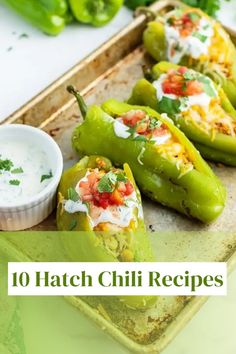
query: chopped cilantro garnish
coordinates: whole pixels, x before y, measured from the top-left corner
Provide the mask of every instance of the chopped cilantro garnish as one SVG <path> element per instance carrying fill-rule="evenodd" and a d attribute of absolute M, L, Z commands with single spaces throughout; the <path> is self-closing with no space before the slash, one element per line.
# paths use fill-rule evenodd
<path fill-rule="evenodd" d="M 117 173 L 116 176 L 118 182 L 127 182 L 127 177 L 122 173 Z"/>
<path fill-rule="evenodd" d="M 180 111 L 181 104 L 181 100 L 179 99 L 171 99 L 167 97 L 163 97 L 158 103 L 158 108 L 157 110 L 161 113 L 166 113 L 171 116 L 172 116 L 179 113 Z"/>
<path fill-rule="evenodd" d="M 12 174 L 19 174 L 24 172 L 22 168 L 20 167 L 18 168 L 16 168 L 12 170 L 11 171 Z"/>
<path fill-rule="evenodd" d="M 159 120 L 155 118 L 150 118 L 150 121 L 149 128 L 152 130 L 156 128 L 160 128 L 162 126 L 162 122 Z"/>
<path fill-rule="evenodd" d="M 22 33 L 21 36 L 20 34 L 18 38 L 20 39 L 24 38 L 28 38 L 30 36 L 26 33 Z"/>
<path fill-rule="evenodd" d="M 184 93 L 187 89 L 187 84 L 185 81 L 182 86 L 182 90 Z"/>
<path fill-rule="evenodd" d="M 186 70 L 183 75 L 183 78 L 187 81 L 195 80 L 197 76 L 195 72 L 190 70 Z"/>
<path fill-rule="evenodd" d="M 191 20 L 193 22 L 198 22 L 200 19 L 200 15 L 194 12 L 192 12 L 188 14 L 188 16 Z"/>
<path fill-rule="evenodd" d="M 53 177 L 52 171 L 50 171 L 49 174 L 42 175 L 41 178 L 40 182 L 42 183 L 44 180 L 49 179 Z"/>
<path fill-rule="evenodd" d="M 78 193 L 76 192 L 75 188 L 69 188 L 67 191 L 68 199 L 74 201 L 74 202 L 78 201 L 79 197 Z"/>
<path fill-rule="evenodd" d="M 17 186 L 20 185 L 20 181 L 16 179 L 12 180 L 10 180 L 9 183 L 11 185 Z"/>
<path fill-rule="evenodd" d="M 7 159 L 4 160 L 0 159 L 0 170 L 10 171 L 13 166 L 13 162 L 11 160 Z"/>
<path fill-rule="evenodd" d="M 77 220 L 73 219 L 73 221 L 72 219 L 69 225 L 69 231 L 73 231 L 77 226 Z"/>
<path fill-rule="evenodd" d="M 194 32 L 193 31 L 192 36 L 197 38 L 202 42 L 204 43 L 207 39 L 207 36 L 202 34 L 198 32 Z"/>
<path fill-rule="evenodd" d="M 147 138 L 143 135 L 137 135 L 139 136 L 135 136 L 133 139 L 134 141 L 138 141 L 145 142 L 147 141 Z"/>
<path fill-rule="evenodd" d="M 101 193 L 105 192 L 109 192 L 110 193 L 114 191 L 116 182 L 117 182 L 117 175 L 111 171 L 107 173 L 100 179 L 100 180 L 98 184 L 98 191 Z"/>

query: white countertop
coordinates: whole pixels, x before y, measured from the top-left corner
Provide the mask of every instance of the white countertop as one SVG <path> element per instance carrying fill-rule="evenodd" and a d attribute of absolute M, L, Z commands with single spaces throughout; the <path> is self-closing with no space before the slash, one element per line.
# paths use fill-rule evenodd
<path fill-rule="evenodd" d="M 108 26 L 101 28 L 96 28 L 75 24 L 68 26 L 59 36 L 55 37 L 47 36 L 32 27 L 12 12 L 0 5 L 0 79 L 0 121 L 8 116 L 49 85 L 73 66 L 125 26 L 132 20 L 132 13 L 124 7 L 115 19 Z M 25 34 L 29 37 L 21 36 Z"/>
<path fill-rule="evenodd" d="M 37 31 L 0 5 L 0 107 L 0 120 L 4 119 L 55 80 L 80 60 L 131 21 L 132 15 L 127 9 L 123 9 L 112 23 L 102 29 L 96 29 L 84 26 L 73 25 L 68 27 L 60 36 L 55 38 L 46 36 Z M 236 348 L 235 328 L 236 318 L 236 270 L 229 278 L 228 297 L 211 298 L 188 325 L 162 354 L 235 354 Z M 78 324 L 73 333 L 74 353 L 78 353 L 77 349 L 83 347 L 83 354 L 103 354 L 107 353 L 122 354 L 127 353 L 119 345 L 96 329 L 77 311 L 73 311 L 66 303 L 58 299 L 51 307 L 60 305 L 60 312 L 65 315 L 62 325 L 56 326 L 58 333 L 58 342 L 53 345 L 50 354 L 65 354 L 65 343 L 71 338 L 70 323 Z M 53 315 L 42 309 L 37 313 L 38 309 L 33 306 L 28 316 L 36 315 L 45 316 L 45 320 L 53 327 Z M 39 349 L 41 343 L 33 342 L 28 338 L 31 347 L 36 349 L 30 353 L 39 353 L 48 354 L 47 352 Z M 220 15 L 226 17 L 224 8 Z M 236 12 L 231 11 L 232 17 L 236 16 Z M 20 35 L 27 34 L 27 38 Z M 227 10 L 228 17 L 231 12 Z M 235 6 L 236 1 L 232 0 Z"/>

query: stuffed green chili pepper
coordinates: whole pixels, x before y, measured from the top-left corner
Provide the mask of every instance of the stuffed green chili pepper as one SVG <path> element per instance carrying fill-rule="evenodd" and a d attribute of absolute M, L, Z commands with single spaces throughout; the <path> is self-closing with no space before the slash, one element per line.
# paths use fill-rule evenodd
<path fill-rule="evenodd" d="M 150 108 L 139 106 L 133 106 L 113 100 L 106 101 L 101 107 L 92 106 L 87 110 L 78 92 L 69 87 L 69 91 L 75 94 L 80 105 L 81 111 L 84 116 L 84 122 L 75 129 L 72 138 L 73 147 L 78 152 L 84 154 L 101 154 L 110 158 L 115 164 L 122 165 L 125 161 L 130 165 L 136 181 L 143 193 L 154 200 L 204 222 L 209 222 L 217 218 L 224 208 L 226 195 L 224 187 L 207 164 L 201 157 L 199 153 L 185 136 L 172 122 L 166 115 L 160 115 Z"/>
<path fill-rule="evenodd" d="M 147 28 L 144 33 L 144 44 L 148 52 L 158 61 L 167 60 L 176 64 L 185 65 L 205 74 L 212 78 L 216 82 L 222 85 L 225 92 L 234 106 L 236 106 L 236 49 L 229 36 L 219 23 L 209 17 L 199 9 L 188 8 L 183 10 L 179 9 L 169 12 L 163 17 L 149 23 Z"/>
<path fill-rule="evenodd" d="M 41 0 L 37 1 L 33 0 L 4 0 L 4 3 L 14 10 L 28 21 L 33 25 L 41 30 L 47 34 L 52 35 L 56 35 L 60 33 L 64 29 L 66 22 L 68 22 L 69 15 L 68 14 L 68 8 L 66 0 Z"/>
<path fill-rule="evenodd" d="M 111 21 L 113 17 L 117 14 L 122 5 L 123 0 L 106 0 L 108 1 L 100 0 L 68 0 L 73 14 L 78 21 L 83 23 L 90 24 L 96 27 L 102 26 L 106 24 Z"/>
<path fill-rule="evenodd" d="M 195 145 L 201 153 L 203 157 L 216 162 L 221 162 L 229 165 L 236 166 L 236 112 L 223 90 L 214 84 L 210 78 L 193 70 L 167 62 L 160 62 L 153 67 L 151 75 L 153 81 L 149 82 L 144 79 L 138 81 L 134 88 L 129 102 L 133 104 L 138 104 L 147 105 L 161 113 L 166 113 Z"/>
<path fill-rule="evenodd" d="M 128 165 L 124 163 L 124 169 L 120 169 L 114 168 L 109 160 L 100 156 L 85 156 L 79 163 L 64 172 L 60 183 L 58 195 L 57 221 L 58 229 L 64 231 L 85 231 L 85 233 L 72 233 L 71 236 L 66 235 L 64 239 L 64 244 L 68 253 L 73 261 L 94 262 L 112 262 L 153 261 L 151 248 L 145 228 L 140 193 L 136 185 L 131 171 Z M 135 296 L 125 297 L 120 297 L 125 304 L 131 307 L 142 308 L 152 304 L 156 297 L 149 296 Z"/>

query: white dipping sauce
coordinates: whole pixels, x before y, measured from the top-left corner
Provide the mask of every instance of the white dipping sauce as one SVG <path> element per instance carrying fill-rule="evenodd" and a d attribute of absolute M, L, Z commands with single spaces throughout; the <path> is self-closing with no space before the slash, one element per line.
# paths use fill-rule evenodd
<path fill-rule="evenodd" d="M 8 139 L 0 139 L 0 160 L 10 160 L 13 164 L 9 171 L 0 168 L 0 204 L 2 205 L 11 206 L 15 204 L 24 203 L 28 201 L 32 197 L 36 195 L 44 189 L 49 184 L 52 179 L 51 170 L 46 152 L 43 151 L 40 147 L 35 145 L 32 141 L 18 140 L 13 141 Z M 51 176 L 51 177 L 45 179 L 41 183 L 41 179 L 43 175 Z M 18 173 L 13 173 L 16 169 L 18 169 Z M 22 168 L 23 172 L 20 172 Z"/>

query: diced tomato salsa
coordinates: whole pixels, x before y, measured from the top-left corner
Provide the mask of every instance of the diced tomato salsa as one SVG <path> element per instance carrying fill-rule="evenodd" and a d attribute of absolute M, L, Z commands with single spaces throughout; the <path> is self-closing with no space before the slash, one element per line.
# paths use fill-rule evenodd
<path fill-rule="evenodd" d="M 178 29 L 179 32 L 182 37 L 186 37 L 190 35 L 191 35 L 192 32 L 198 29 L 199 24 L 200 20 L 200 15 L 199 15 L 195 12 L 186 12 L 188 13 L 184 13 L 181 17 L 179 16 L 175 16 L 171 17 L 167 20 L 168 24 Z"/>
<path fill-rule="evenodd" d="M 189 70 L 185 67 L 181 67 L 177 70 L 169 70 L 169 71 L 165 80 L 163 81 L 162 86 L 163 92 L 166 94 L 173 94 L 177 96 L 190 96 L 200 94 L 204 92 L 204 88 L 203 84 L 196 79 L 195 78 L 191 79 L 184 77 L 185 73 Z"/>
<path fill-rule="evenodd" d="M 168 132 L 168 127 L 163 123 L 159 121 L 155 118 L 149 117 L 146 112 L 139 110 L 131 110 L 125 114 L 121 117 L 120 118 L 125 125 L 129 127 L 134 129 L 134 132 L 140 135 L 142 135 L 148 138 L 152 137 L 156 137 L 166 135 Z"/>
<path fill-rule="evenodd" d="M 82 201 L 85 202 L 91 203 L 96 206 L 105 209 L 111 205 L 119 206 L 120 205 L 124 205 L 126 197 L 130 196 L 133 192 L 134 188 L 132 184 L 129 180 L 124 181 L 118 181 L 111 192 L 99 192 L 98 187 L 99 182 L 102 178 L 101 173 L 96 171 L 92 171 L 87 177 L 87 181 L 82 181 L 79 183 L 80 195 Z"/>

